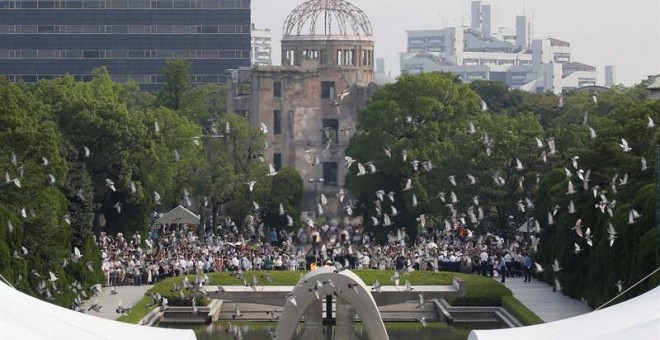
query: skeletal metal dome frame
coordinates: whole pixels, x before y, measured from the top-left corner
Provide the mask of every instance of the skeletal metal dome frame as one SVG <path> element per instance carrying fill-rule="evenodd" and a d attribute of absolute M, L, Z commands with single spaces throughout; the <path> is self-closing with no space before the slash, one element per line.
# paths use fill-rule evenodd
<path fill-rule="evenodd" d="M 329 36 L 333 35 L 350 36 L 373 36 L 373 31 L 371 23 L 366 15 L 361 9 L 356 6 L 351 4 L 344 0 L 309 0 L 295 8 L 288 16 L 284 24 L 283 36 L 311 36 L 322 35 Z"/>

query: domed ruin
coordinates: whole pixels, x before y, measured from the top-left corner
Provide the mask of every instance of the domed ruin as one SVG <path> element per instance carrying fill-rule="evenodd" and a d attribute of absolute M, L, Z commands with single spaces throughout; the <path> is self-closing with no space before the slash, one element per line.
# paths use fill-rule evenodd
<path fill-rule="evenodd" d="M 373 32 L 372 25 L 365 13 L 358 7 L 344 0 L 309 0 L 295 8 L 289 15 L 284 23 L 283 36 L 288 37 L 294 36 L 323 37 L 337 36 L 350 37 L 373 37 Z"/>

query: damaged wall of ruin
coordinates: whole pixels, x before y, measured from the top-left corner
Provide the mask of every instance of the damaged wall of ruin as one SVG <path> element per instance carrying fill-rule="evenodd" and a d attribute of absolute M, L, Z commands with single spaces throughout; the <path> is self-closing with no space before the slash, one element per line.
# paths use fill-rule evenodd
<path fill-rule="evenodd" d="M 295 168 L 300 174 L 305 184 L 304 210 L 318 214 L 317 205 L 321 194 L 325 194 L 329 204 L 323 207 L 325 217 L 345 216 L 342 207 L 348 204 L 348 198 L 340 204 L 337 193 L 344 186 L 347 170 L 344 160 L 344 153 L 350 139 L 355 134 L 360 110 L 365 107 L 369 97 L 375 92 L 373 61 L 373 40 L 361 40 L 336 41 L 300 40 L 287 41 L 286 36 L 282 43 L 282 51 L 290 50 L 295 62 L 293 66 L 260 67 L 247 70 L 234 70 L 228 80 L 230 89 L 228 109 L 237 113 L 246 115 L 252 125 L 259 125 L 263 122 L 268 128 L 268 147 L 264 153 L 265 162 L 274 164 L 274 154 L 281 154 L 282 166 Z M 337 143 L 324 144 L 323 119 L 338 119 Z M 318 184 L 317 179 L 324 177 L 323 163 L 337 163 L 337 185 L 327 182 Z M 336 50 L 355 50 L 355 65 L 337 65 Z M 335 81 L 334 96 L 322 99 L 322 82 Z M 318 58 L 307 58 L 304 51 L 317 50 L 327 50 L 324 63 Z M 281 114 L 281 134 L 275 134 L 274 123 L 274 113 L 277 109 Z M 281 97 L 274 97 L 274 82 L 281 82 Z M 339 94 L 346 90 L 350 92 L 337 106 Z M 361 58 L 363 50 L 368 51 L 369 61 Z M 310 165 L 305 157 L 305 151 L 314 161 Z"/>

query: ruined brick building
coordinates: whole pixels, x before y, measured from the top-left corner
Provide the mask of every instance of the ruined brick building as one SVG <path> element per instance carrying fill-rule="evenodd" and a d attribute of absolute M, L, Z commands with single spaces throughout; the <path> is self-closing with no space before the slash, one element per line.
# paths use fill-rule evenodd
<path fill-rule="evenodd" d="M 305 196 L 304 209 L 318 216 L 321 193 L 327 198 L 328 204 L 323 206 L 323 216 L 336 217 L 347 202 L 339 203 L 338 194 L 343 185 L 347 170 L 344 160 L 344 153 L 350 138 L 355 132 L 359 113 L 375 90 L 374 77 L 374 43 L 371 23 L 362 10 L 343 0 L 310 0 L 300 5 L 291 12 L 285 21 L 281 45 L 282 55 L 282 66 L 248 68 L 228 71 L 229 96 L 228 101 L 228 111 L 245 115 L 253 125 L 266 125 L 268 145 L 264 157 L 266 162 L 273 164 L 275 168 L 293 167 L 300 173 L 305 183 Z"/>

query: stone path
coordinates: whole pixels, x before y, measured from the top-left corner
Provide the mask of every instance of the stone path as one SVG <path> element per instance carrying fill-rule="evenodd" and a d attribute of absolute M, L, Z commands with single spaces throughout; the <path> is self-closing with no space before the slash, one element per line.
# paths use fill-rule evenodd
<path fill-rule="evenodd" d="M 123 306 L 127 307 L 131 307 L 141 300 L 144 296 L 145 292 L 153 286 L 142 285 L 142 286 L 116 286 L 117 295 L 110 295 L 111 287 L 104 287 L 102 292 L 97 297 L 93 297 L 86 301 L 83 306 L 87 309 L 97 298 L 99 304 L 103 307 L 99 313 L 92 311 L 86 311 L 87 314 L 113 320 L 117 319 L 120 315 L 115 312 L 119 301 L 122 301 Z"/>
<path fill-rule="evenodd" d="M 528 283 L 523 281 L 522 277 L 507 278 L 505 285 L 512 291 L 514 296 L 531 310 L 537 314 L 543 321 L 550 322 L 568 318 L 591 312 L 591 308 L 580 301 L 569 297 L 560 293 L 553 293 L 551 286 L 544 282 L 539 281 L 535 279 Z"/>

